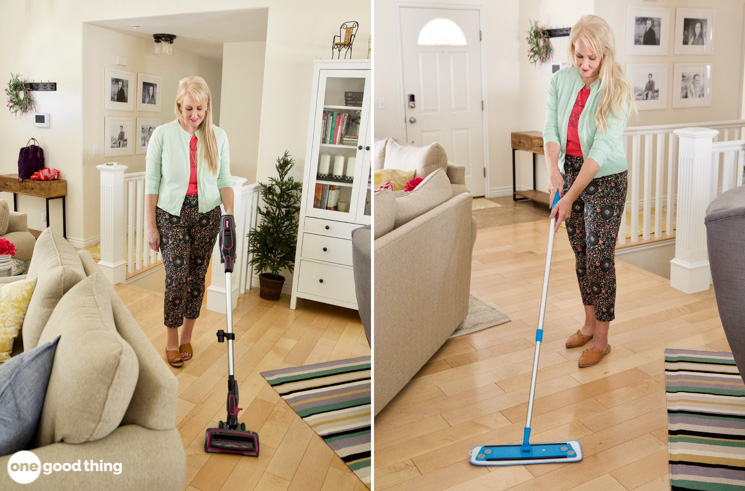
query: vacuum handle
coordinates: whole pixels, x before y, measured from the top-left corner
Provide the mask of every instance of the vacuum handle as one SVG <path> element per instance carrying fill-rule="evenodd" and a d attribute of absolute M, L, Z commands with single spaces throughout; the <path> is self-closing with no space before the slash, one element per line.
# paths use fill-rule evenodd
<path fill-rule="evenodd" d="M 556 205 L 560 199 L 562 197 L 560 197 L 558 189 L 557 190 L 554 196 L 554 200 L 552 206 L 551 204 L 551 209 L 553 209 Z"/>
<path fill-rule="evenodd" d="M 226 273 L 233 272 L 236 252 L 235 233 L 235 228 L 234 217 L 231 215 L 223 215 L 221 218 L 219 238 L 219 243 L 221 262 L 224 263 Z"/>

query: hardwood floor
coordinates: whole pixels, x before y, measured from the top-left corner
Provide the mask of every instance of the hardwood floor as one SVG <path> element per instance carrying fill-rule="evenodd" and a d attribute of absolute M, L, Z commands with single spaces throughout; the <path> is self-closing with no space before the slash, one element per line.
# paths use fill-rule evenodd
<path fill-rule="evenodd" d="M 289 310 L 289 297 L 285 295 L 277 302 L 261 300 L 256 287 L 240 297 L 233 313 L 233 323 L 235 334 L 235 374 L 239 383 L 240 405 L 245 408 L 239 418 L 250 429 L 260 433 L 260 456 L 256 458 L 204 453 L 205 430 L 226 418 L 227 372 L 227 344 L 217 343 L 216 331 L 226 326 L 225 316 L 203 308 L 191 341 L 196 355 L 180 369 L 170 368 L 180 381 L 176 421 L 187 455 L 186 477 L 183 489 L 204 491 L 249 489 L 348 490 L 364 491 L 368 489 L 329 447 L 277 394 L 260 375 L 260 371 L 368 355 L 370 351 L 357 311 L 301 300 L 297 310 Z M 116 290 L 165 361 L 164 349 L 166 333 L 163 323 L 163 295 L 131 286 L 117 285 Z"/>
<path fill-rule="evenodd" d="M 582 369 L 576 367 L 582 348 L 566 349 L 563 342 L 583 324 L 584 316 L 574 270 L 574 259 L 564 228 L 556 236 L 532 424 L 534 442 L 580 439 L 585 460 L 570 464 L 552 464 L 487 468 L 469 465 L 468 452 L 475 445 L 521 442 L 525 422 L 549 226 L 547 207 L 527 202 L 513 203 L 510 197 L 495 200 L 503 207 L 473 212 L 479 224 L 473 259 L 471 294 L 510 316 L 510 323 L 449 340 L 396 398 L 375 418 L 375 489 L 519 489 L 646 490 L 669 489 L 666 408 L 664 386 L 664 348 L 729 350 L 717 311 L 713 290 L 689 296 L 670 287 L 669 281 L 617 259 L 618 291 L 616 305 L 617 317 L 610 327 L 611 352 L 598 366 Z"/>

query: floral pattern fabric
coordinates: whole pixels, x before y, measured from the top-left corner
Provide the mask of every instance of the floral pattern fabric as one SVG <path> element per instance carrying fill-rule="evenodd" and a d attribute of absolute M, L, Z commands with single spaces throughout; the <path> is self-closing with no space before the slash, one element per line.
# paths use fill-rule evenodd
<path fill-rule="evenodd" d="M 205 277 L 211 255 L 219 230 L 221 213 L 219 206 L 206 213 L 198 213 L 198 195 L 187 195 L 179 216 L 172 215 L 156 207 L 157 228 L 160 234 L 160 244 L 166 274 L 164 308 L 164 323 L 166 327 L 176 328 L 182 325 L 184 318 L 195 319 L 199 317 L 205 288 Z"/>
<path fill-rule="evenodd" d="M 590 182 L 573 204 L 571 215 L 565 221 L 569 239 L 576 258 L 576 271 L 583 304 L 594 306 L 597 321 L 612 321 L 615 317 L 616 276 L 615 271 L 615 245 L 626 198 L 627 184 L 627 171 L 622 172 L 594 179 Z M 568 191 L 575 181 L 584 162 L 584 158 L 567 155 L 565 160 L 564 193 Z"/>
<path fill-rule="evenodd" d="M 8 361 L 13 348 L 13 344 L 21 329 L 25 315 L 37 282 L 37 278 L 14 281 L 7 284 L 0 289 L 0 364 Z"/>

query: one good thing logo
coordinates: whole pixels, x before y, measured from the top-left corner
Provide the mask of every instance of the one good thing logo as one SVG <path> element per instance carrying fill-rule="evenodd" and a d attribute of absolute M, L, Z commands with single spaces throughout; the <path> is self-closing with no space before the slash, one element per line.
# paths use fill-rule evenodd
<path fill-rule="evenodd" d="M 75 462 L 68 462 L 62 463 L 54 462 L 46 462 L 42 463 L 38 457 L 31 451 L 19 451 L 11 456 L 9 460 L 7 469 L 10 476 L 14 481 L 20 484 L 27 484 L 35 481 L 43 471 L 44 475 L 49 475 L 55 472 L 110 472 L 116 475 L 122 474 L 122 463 L 114 463 L 91 460 L 79 460 Z"/>

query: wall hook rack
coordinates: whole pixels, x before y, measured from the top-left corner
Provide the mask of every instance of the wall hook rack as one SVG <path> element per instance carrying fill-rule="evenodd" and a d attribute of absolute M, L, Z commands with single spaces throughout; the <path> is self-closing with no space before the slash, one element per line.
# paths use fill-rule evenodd
<path fill-rule="evenodd" d="M 57 82 L 28 82 L 28 86 L 30 91 L 57 91 Z"/>
<path fill-rule="evenodd" d="M 548 38 L 566 37 L 570 35 L 571 28 L 556 28 L 554 29 L 544 29 L 544 32 Z"/>

